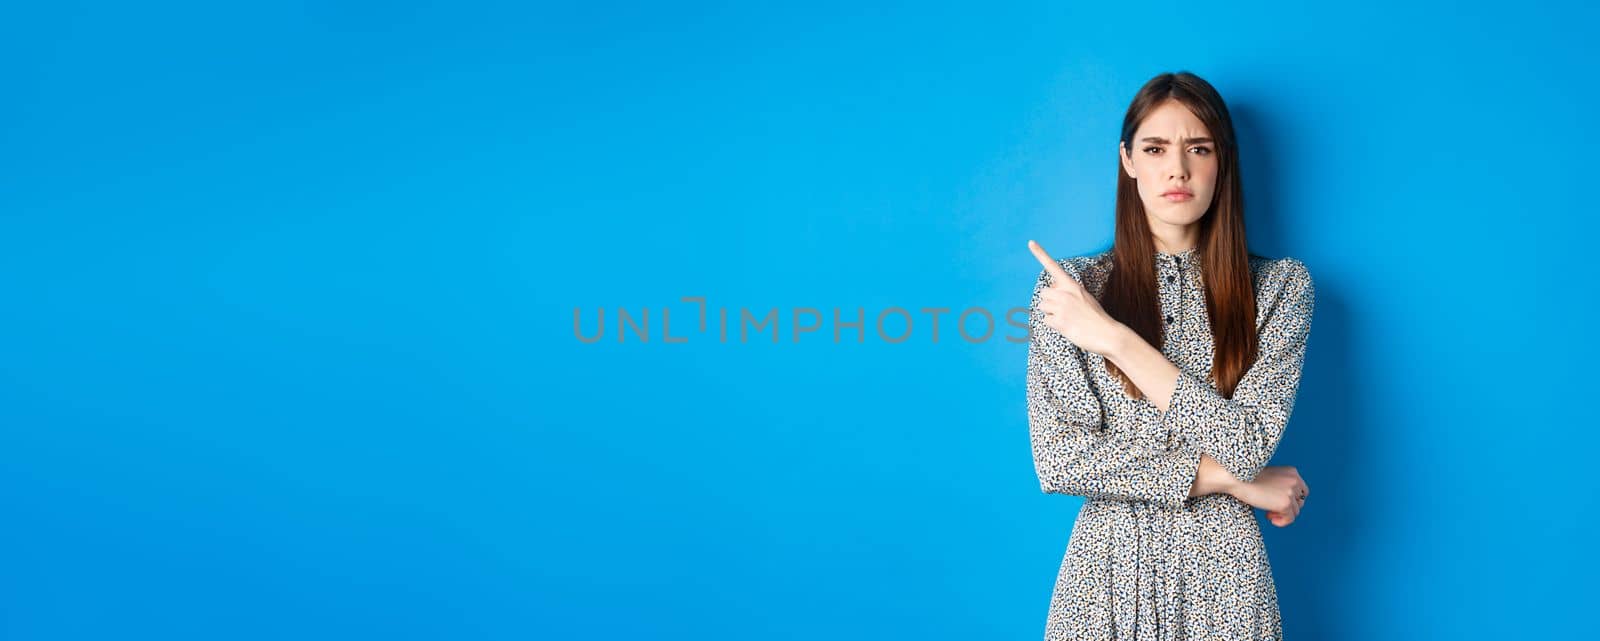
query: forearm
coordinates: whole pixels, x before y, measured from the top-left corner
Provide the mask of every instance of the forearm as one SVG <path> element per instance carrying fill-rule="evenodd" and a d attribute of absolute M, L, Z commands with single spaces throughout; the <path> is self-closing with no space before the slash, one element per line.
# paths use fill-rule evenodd
<path fill-rule="evenodd" d="M 1264 429 L 1260 414 L 1240 412 L 1226 399 L 1216 396 L 1214 390 L 1194 388 L 1194 378 L 1189 376 L 1190 396 L 1177 399 L 1185 384 L 1184 375 L 1161 351 L 1123 325 L 1112 350 L 1103 356 L 1126 373 L 1149 402 L 1162 414 L 1162 421 L 1184 421 L 1178 433 L 1205 454 L 1205 463 L 1198 469 L 1220 468 L 1220 478 L 1207 487 L 1195 487 L 1191 497 L 1216 492 L 1233 493 L 1239 484 L 1251 480 L 1276 447 L 1276 439 L 1282 428 Z M 1179 417 L 1168 415 L 1176 399 L 1189 404 Z M 1215 399 L 1206 398 L 1206 404 L 1194 405 L 1207 390 Z M 1280 422 L 1273 421 L 1270 425 L 1282 426 Z"/>
<path fill-rule="evenodd" d="M 1104 356 L 1127 375 L 1151 403 L 1162 412 L 1166 412 L 1171 402 L 1180 370 L 1166 358 L 1164 354 L 1126 326 L 1119 326 L 1120 339 L 1115 342 L 1116 347 Z"/>
<path fill-rule="evenodd" d="M 1232 494 L 1242 483 L 1224 467 L 1209 455 L 1202 453 L 1194 482 L 1189 494 L 1191 498 L 1214 494 Z"/>

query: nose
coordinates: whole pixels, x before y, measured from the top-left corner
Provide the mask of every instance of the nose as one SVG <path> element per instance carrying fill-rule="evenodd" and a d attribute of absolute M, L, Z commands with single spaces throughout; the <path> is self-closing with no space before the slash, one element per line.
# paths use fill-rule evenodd
<path fill-rule="evenodd" d="M 1188 164 L 1188 155 L 1182 152 L 1175 154 L 1176 160 L 1172 161 L 1172 165 L 1169 169 L 1169 179 L 1178 180 L 1178 179 L 1187 180 L 1188 176 L 1187 166 Z"/>

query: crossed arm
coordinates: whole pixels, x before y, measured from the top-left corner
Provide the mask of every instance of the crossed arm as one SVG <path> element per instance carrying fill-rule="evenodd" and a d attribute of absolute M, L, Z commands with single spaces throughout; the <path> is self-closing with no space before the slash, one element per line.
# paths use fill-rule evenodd
<path fill-rule="evenodd" d="M 1180 437 L 1179 447 L 1169 450 L 1104 429 L 1104 411 L 1090 386 L 1082 350 L 1043 323 L 1036 310 L 1030 319 L 1031 335 L 1028 364 L 1028 399 L 1031 441 L 1042 492 L 1148 502 L 1169 508 L 1182 508 L 1185 499 L 1225 490 L 1231 484 L 1252 481 L 1272 456 L 1281 438 L 1297 393 L 1315 294 L 1303 263 L 1292 260 L 1279 268 L 1290 270 L 1275 281 L 1281 285 L 1265 308 L 1257 359 L 1238 384 L 1232 398 L 1223 397 L 1208 382 L 1175 366 L 1158 350 L 1129 329 L 1106 356 L 1128 375 L 1160 412 L 1161 426 Z M 1038 291 L 1048 285 L 1048 273 L 1041 273 L 1032 308 L 1037 310 Z"/>

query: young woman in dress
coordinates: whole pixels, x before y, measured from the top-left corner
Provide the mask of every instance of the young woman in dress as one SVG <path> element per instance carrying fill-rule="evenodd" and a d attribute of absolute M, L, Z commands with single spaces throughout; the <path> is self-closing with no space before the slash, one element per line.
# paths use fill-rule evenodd
<path fill-rule="evenodd" d="M 1211 85 L 1188 71 L 1154 77 L 1139 90 L 1126 114 L 1120 135 L 1114 245 L 1105 252 L 1056 260 L 1030 240 L 1030 249 L 1044 266 L 1033 293 L 1026 397 L 1035 465 L 1043 492 L 1084 496 L 1051 599 L 1045 639 L 1282 639 L 1275 586 L 1254 509 L 1265 509 L 1268 520 L 1280 528 L 1293 522 L 1303 509 L 1309 489 L 1293 467 L 1266 466 L 1283 435 L 1299 385 L 1314 303 L 1313 282 L 1305 265 L 1296 259 L 1259 257 L 1247 250 L 1237 141 L 1225 103 Z"/>

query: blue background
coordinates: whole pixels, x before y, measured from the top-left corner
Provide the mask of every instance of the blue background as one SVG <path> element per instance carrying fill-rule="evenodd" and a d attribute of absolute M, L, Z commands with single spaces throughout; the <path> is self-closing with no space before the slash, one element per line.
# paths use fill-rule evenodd
<path fill-rule="evenodd" d="M 1134 91 L 1155 73 L 1191 69 L 1228 99 L 1241 139 L 1253 250 L 1304 260 L 1317 282 L 1318 304 L 1300 402 L 1274 463 L 1298 465 L 1315 490 L 1305 515 L 1287 530 L 1263 523 L 1290 639 L 1531 638 L 1575 634 L 1591 623 L 1595 570 L 1592 402 L 1595 177 L 1593 5 L 1368 3 L 1300 9 L 1269 3 L 1026 4 L 987 9 L 919 3 L 781 7 L 278 2 L 10 8 L 1 22 L 0 175 L 0 636 L 11 638 L 1039 639 L 1051 589 L 1080 498 L 1040 494 L 1027 441 L 1022 343 L 957 341 L 946 314 L 937 343 L 919 311 L 909 341 L 831 342 L 831 326 L 790 341 L 791 310 L 1025 306 L 1039 268 L 1024 246 L 1033 237 L 1061 257 L 1109 245 L 1117 128 Z M 782 341 L 719 342 L 694 330 L 688 296 L 705 296 L 712 309 L 780 310 Z M 616 341 L 615 308 L 651 309 L 651 341 Z M 606 341 L 577 341 L 572 315 L 612 314 Z M 686 344 L 661 341 L 663 308 Z"/>

